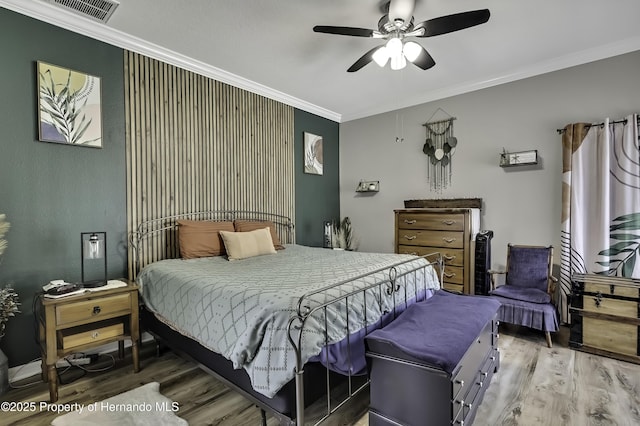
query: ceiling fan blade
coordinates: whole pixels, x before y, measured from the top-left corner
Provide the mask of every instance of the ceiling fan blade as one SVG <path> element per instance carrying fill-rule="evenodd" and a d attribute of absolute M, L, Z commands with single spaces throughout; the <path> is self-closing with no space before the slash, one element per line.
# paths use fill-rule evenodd
<path fill-rule="evenodd" d="M 366 53 L 355 62 L 347 71 L 348 72 L 355 72 L 359 70 L 365 66 L 366 65 L 373 61 L 373 56 L 376 51 L 383 46 L 377 46 L 372 49 Z"/>
<path fill-rule="evenodd" d="M 435 62 L 431 56 L 424 47 L 417 43 L 410 41 L 406 42 L 403 50 L 405 57 L 411 62 L 423 70 L 427 70 L 435 65 Z"/>
<path fill-rule="evenodd" d="M 425 32 L 417 37 L 430 37 L 444 34 L 464 29 L 485 23 L 489 20 L 490 12 L 487 8 L 481 10 L 469 11 L 440 17 L 421 22 L 414 27 L 414 31 L 423 28 Z"/>
<path fill-rule="evenodd" d="M 364 37 L 373 37 L 374 30 L 369 29 L 349 27 L 333 26 L 314 26 L 313 31 L 315 32 L 331 34 L 351 36 Z"/>

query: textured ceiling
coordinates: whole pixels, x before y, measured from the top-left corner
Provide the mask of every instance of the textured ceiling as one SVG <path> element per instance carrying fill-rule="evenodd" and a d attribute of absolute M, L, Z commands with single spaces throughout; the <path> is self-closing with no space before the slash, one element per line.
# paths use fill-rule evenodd
<path fill-rule="evenodd" d="M 40 0 L 0 0 L 0 5 L 151 56 L 157 51 L 176 53 L 181 65 L 228 82 L 290 103 L 295 106 L 338 121 L 346 121 L 421 103 L 640 49 L 640 0 L 535 0 L 418 0 L 414 14 L 416 22 L 444 15 L 482 8 L 489 8 L 492 16 L 487 24 L 432 38 L 413 39 L 426 48 L 436 61 L 435 67 L 424 71 L 410 64 L 403 71 L 392 71 L 372 63 L 355 73 L 346 73 L 347 68 L 368 50 L 380 44 L 380 40 L 314 33 L 313 25 L 351 26 L 375 29 L 380 16 L 380 0 L 188 0 L 120 0 L 120 5 L 106 25 L 71 16 Z"/>

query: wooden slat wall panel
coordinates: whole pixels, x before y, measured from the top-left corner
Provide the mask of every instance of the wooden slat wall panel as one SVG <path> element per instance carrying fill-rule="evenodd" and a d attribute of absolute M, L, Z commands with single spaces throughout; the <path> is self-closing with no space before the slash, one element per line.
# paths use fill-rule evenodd
<path fill-rule="evenodd" d="M 294 111 L 292 107 L 135 53 L 125 51 L 125 90 L 128 232 L 133 233 L 141 221 L 191 212 L 218 210 L 238 210 L 261 211 L 290 217 L 294 222 Z M 147 262 L 176 255 L 175 233 L 167 234 L 149 241 L 142 249 Z M 129 276 L 134 277 L 134 250 L 129 246 Z"/>

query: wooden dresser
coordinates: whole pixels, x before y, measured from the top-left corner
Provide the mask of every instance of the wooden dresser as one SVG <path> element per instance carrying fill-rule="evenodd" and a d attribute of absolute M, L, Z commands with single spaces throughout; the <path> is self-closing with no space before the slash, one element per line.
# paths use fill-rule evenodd
<path fill-rule="evenodd" d="M 438 252 L 442 254 L 445 265 L 443 277 L 443 287 L 448 290 L 464 293 L 472 294 L 474 287 L 473 282 L 472 215 L 472 208 L 408 208 L 408 209 L 395 210 L 395 253 L 422 255 Z"/>
<path fill-rule="evenodd" d="M 569 346 L 575 349 L 640 364 L 640 280 L 616 277 L 609 277 L 597 275 L 575 275 L 572 280 L 572 293 L 570 299 L 571 326 Z"/>

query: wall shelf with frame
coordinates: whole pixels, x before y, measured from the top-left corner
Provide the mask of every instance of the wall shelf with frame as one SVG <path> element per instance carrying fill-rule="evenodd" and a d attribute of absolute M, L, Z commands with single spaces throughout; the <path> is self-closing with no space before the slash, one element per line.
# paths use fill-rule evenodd
<path fill-rule="evenodd" d="M 360 181 L 357 188 L 356 187 L 356 192 L 361 193 L 365 192 L 368 193 L 375 193 L 379 192 L 379 181 Z"/>
<path fill-rule="evenodd" d="M 537 150 L 533 150 L 514 152 L 508 152 L 504 150 L 500 155 L 500 167 L 512 167 L 516 166 L 537 165 L 538 163 L 538 154 Z"/>

